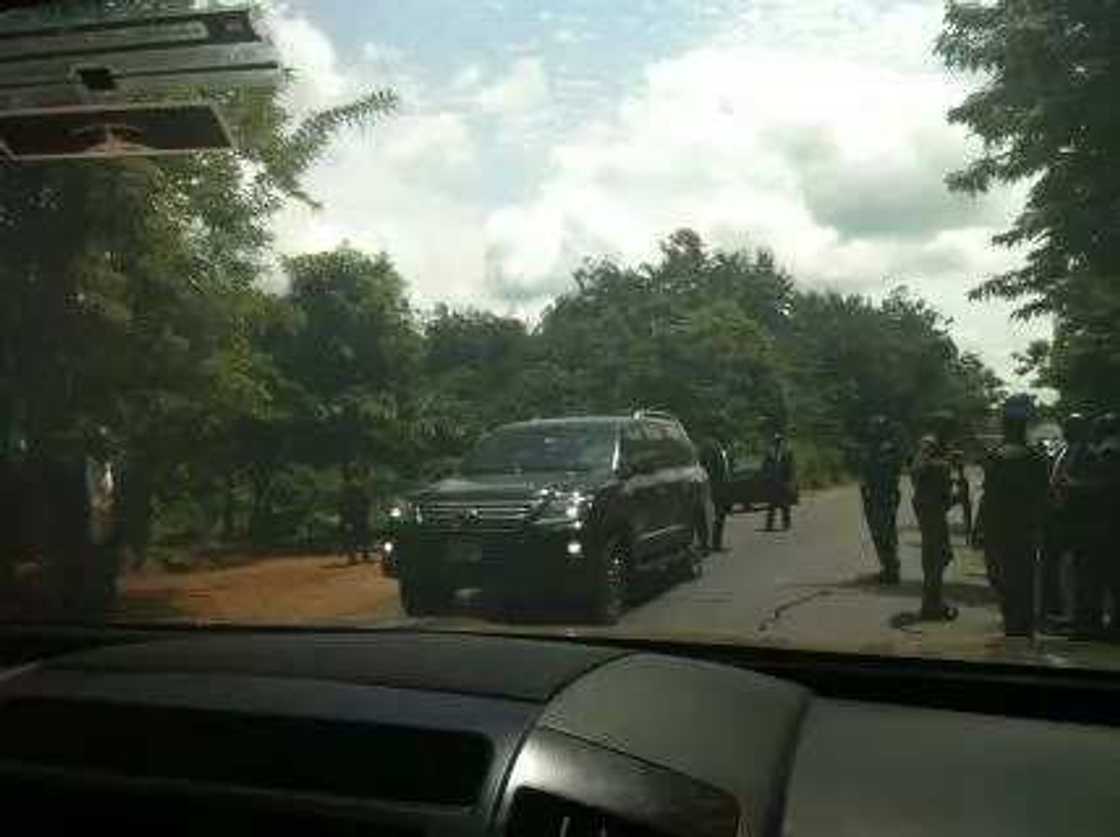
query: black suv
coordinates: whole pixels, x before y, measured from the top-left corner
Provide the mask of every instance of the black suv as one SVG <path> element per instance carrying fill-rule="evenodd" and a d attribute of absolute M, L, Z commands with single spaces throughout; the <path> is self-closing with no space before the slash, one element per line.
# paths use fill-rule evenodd
<path fill-rule="evenodd" d="M 403 607 L 411 615 L 431 614 L 447 605 L 457 588 L 479 588 L 508 607 L 546 596 L 585 604 L 595 622 L 612 623 L 619 618 L 632 582 L 640 575 L 673 568 L 693 578 L 700 573 L 711 513 L 710 488 L 694 447 L 678 420 L 664 413 L 638 412 L 631 416 L 600 416 L 535 420 L 502 426 L 482 438 L 461 464 L 460 473 L 414 493 L 393 515 L 396 520 L 392 549 L 399 572 Z"/>

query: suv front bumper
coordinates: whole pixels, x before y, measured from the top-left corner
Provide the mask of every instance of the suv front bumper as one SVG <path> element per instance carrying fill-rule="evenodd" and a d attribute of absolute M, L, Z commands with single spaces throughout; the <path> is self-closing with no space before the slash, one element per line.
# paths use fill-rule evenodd
<path fill-rule="evenodd" d="M 529 525 L 515 531 L 498 532 L 426 531 L 421 527 L 399 531 L 394 542 L 394 556 L 400 575 L 424 584 L 436 584 L 445 589 L 479 588 L 504 595 L 584 597 L 594 580 L 593 562 L 598 545 L 585 532 L 572 525 L 561 526 Z"/>

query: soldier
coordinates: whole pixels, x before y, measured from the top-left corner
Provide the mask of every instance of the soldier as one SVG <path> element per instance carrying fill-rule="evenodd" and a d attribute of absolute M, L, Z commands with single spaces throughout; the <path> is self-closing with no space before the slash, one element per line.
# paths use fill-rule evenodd
<path fill-rule="evenodd" d="M 729 509 L 729 501 L 727 489 L 730 476 L 730 466 L 726 450 L 718 440 L 712 440 L 704 446 L 701 456 L 701 463 L 707 472 L 709 478 L 714 509 L 714 517 L 709 540 L 710 550 L 718 552 L 723 550 L 723 537 L 726 519 Z"/>
<path fill-rule="evenodd" d="M 943 601 L 943 573 L 952 556 L 946 515 L 952 503 L 952 484 L 945 440 L 947 420 L 939 417 L 937 424 L 937 434 L 922 437 L 911 468 L 911 480 L 913 484 L 913 507 L 921 533 L 921 552 L 923 575 L 923 590 L 920 616 L 923 620 L 948 621 L 956 618 L 957 610 Z"/>
<path fill-rule="evenodd" d="M 765 531 L 773 531 L 776 510 L 781 510 L 782 524 L 783 530 L 789 530 L 791 526 L 791 508 L 796 491 L 794 462 L 793 455 L 781 433 L 775 433 L 770 447 L 765 454 L 762 466 L 762 476 L 765 483 L 768 496 L 768 504 Z"/>
<path fill-rule="evenodd" d="M 991 572 L 996 580 L 1006 636 L 1032 636 L 1034 629 L 1034 578 L 1036 555 L 1041 544 L 1042 524 L 1046 511 L 1049 481 L 1046 459 L 1028 444 L 1026 434 L 1033 407 L 1027 396 L 1014 396 L 1004 403 L 1002 420 L 1003 442 L 986 458 L 982 500 L 985 554 Z"/>
<path fill-rule="evenodd" d="M 899 569 L 897 523 L 897 511 L 900 500 L 899 482 L 902 464 L 902 457 L 897 443 L 891 436 L 886 418 L 877 414 L 869 421 L 869 437 L 867 447 L 862 458 L 860 487 L 864 513 L 881 567 L 878 579 L 880 583 L 894 585 L 899 583 Z"/>

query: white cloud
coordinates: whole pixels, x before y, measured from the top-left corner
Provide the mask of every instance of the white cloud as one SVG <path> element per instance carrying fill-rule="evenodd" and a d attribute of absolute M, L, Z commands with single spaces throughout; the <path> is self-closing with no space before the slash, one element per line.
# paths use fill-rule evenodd
<path fill-rule="evenodd" d="M 363 249 L 388 252 L 410 283 L 415 298 L 425 305 L 440 300 L 471 302 L 478 286 L 458 284 L 458 276 L 483 276 L 486 246 L 479 236 L 485 219 L 468 197 L 478 181 L 476 140 L 463 114 L 430 106 L 419 84 L 407 73 L 406 56 L 391 48 L 367 43 L 362 50 L 365 63 L 341 68 L 339 57 L 322 31 L 301 17 L 279 15 L 271 22 L 284 62 L 299 72 L 293 95 L 304 110 L 336 104 L 357 92 L 387 83 L 406 91 L 400 112 L 369 131 L 346 132 L 307 177 L 308 190 L 325 205 L 321 212 L 293 204 L 280 213 L 274 226 L 279 251 L 289 254 L 330 249 L 345 241 Z M 387 65 L 392 65 L 394 76 L 386 79 Z"/>
<path fill-rule="evenodd" d="M 838 55 L 815 56 L 789 48 L 738 44 L 701 47 L 647 68 L 644 86 L 620 104 L 613 118 L 553 146 L 550 172 L 531 201 L 492 213 L 486 238 L 504 257 L 504 286 L 511 299 L 558 290 L 581 243 L 593 243 L 633 260 L 654 254 L 657 240 L 679 226 L 692 226 L 713 243 L 733 246 L 744 238 L 769 247 L 803 282 L 876 295 L 903 281 L 947 310 L 965 347 L 980 351 L 1005 374 L 1011 372 L 1010 348 L 1045 329 L 1045 324 L 1010 328 L 1005 306 L 977 306 L 966 299 L 968 289 L 991 271 L 1009 267 L 1017 256 L 990 247 L 990 236 L 1005 225 L 1021 194 L 1007 191 L 976 199 L 948 194 L 943 174 L 963 161 L 970 146 L 961 130 L 945 124 L 944 112 L 959 94 L 941 74 L 916 69 L 894 70 Z"/>
<path fill-rule="evenodd" d="M 339 66 L 334 46 L 325 34 L 302 15 L 291 16 L 279 11 L 271 14 L 268 20 L 269 30 L 285 65 L 295 71 L 295 82 L 289 89 L 290 104 L 298 114 L 337 104 L 353 92 L 353 79 L 347 76 Z"/>
<path fill-rule="evenodd" d="M 605 87 L 588 82 L 583 98 L 594 98 L 597 119 L 566 125 L 548 74 L 540 54 L 517 57 L 500 77 L 487 79 L 478 64 L 464 64 L 446 80 L 421 84 L 407 73 L 408 57 L 381 46 L 367 50 L 366 59 L 391 60 L 407 87 L 402 113 L 366 136 L 348 137 L 311 178 L 310 187 L 328 206 L 321 214 L 292 208 L 279 220 L 280 243 L 287 252 L 332 246 L 342 240 L 391 253 L 423 304 L 445 299 L 536 312 L 554 292 L 568 288 L 570 269 L 586 256 L 610 254 L 629 261 L 652 257 L 658 240 L 679 226 L 692 226 L 716 246 L 766 245 L 806 285 L 879 295 L 904 282 L 954 319 L 954 332 L 965 348 L 978 351 L 1004 375 L 1011 371 L 1010 353 L 1048 327 L 1009 323 L 1007 306 L 970 303 L 965 294 L 984 276 L 1015 264 L 1018 255 L 990 247 L 989 236 L 1005 226 L 1021 203 L 1022 189 L 1005 190 L 975 201 L 946 193 L 942 176 L 963 162 L 971 146 L 961 130 L 945 123 L 945 112 L 963 90 L 937 66 L 928 49 L 940 21 L 937 4 L 872 0 L 820 0 L 798 4 L 757 0 L 745 12 L 724 10 L 720 20 L 740 20 L 721 36 L 645 67 L 640 82 L 614 103 L 601 102 Z M 360 87 L 362 68 L 341 68 L 329 41 L 304 19 L 289 20 L 281 48 L 298 67 L 309 67 L 300 100 L 321 105 Z M 543 161 L 538 171 L 518 170 L 525 181 L 516 199 L 494 201 L 491 184 L 505 175 L 511 140 L 522 154 L 531 138 Z"/>
<path fill-rule="evenodd" d="M 469 64 L 460 69 L 453 78 L 451 82 L 452 88 L 458 90 L 464 90 L 476 87 L 482 79 L 482 71 L 478 64 Z"/>
<path fill-rule="evenodd" d="M 543 63 L 540 58 L 531 56 L 516 59 L 512 64 L 507 75 L 481 90 L 477 96 L 477 104 L 484 112 L 500 114 L 518 114 L 541 107 L 547 102 L 549 95 L 549 86 Z"/>

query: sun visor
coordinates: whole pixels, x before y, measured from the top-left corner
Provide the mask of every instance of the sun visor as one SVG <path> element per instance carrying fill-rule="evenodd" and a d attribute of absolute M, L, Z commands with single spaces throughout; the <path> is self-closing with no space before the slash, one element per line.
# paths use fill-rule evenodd
<path fill-rule="evenodd" d="M 231 146 L 230 136 L 215 108 L 204 100 L 207 92 L 276 84 L 280 75 L 279 58 L 250 2 L 235 0 L 112 0 L 71 2 L 40 4 L 0 14 L 0 142 L 15 159 L 180 153 Z"/>
<path fill-rule="evenodd" d="M 161 155 L 230 148 L 233 144 L 229 133 L 215 107 L 207 102 L 190 104 L 138 105 L 114 107 L 99 105 L 0 112 L 0 149 L 12 159 L 27 161 L 76 158 L 98 158 L 143 155 Z"/>

